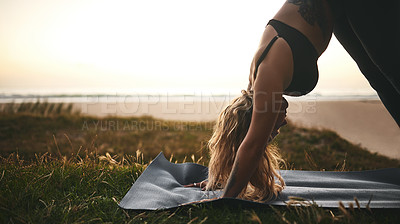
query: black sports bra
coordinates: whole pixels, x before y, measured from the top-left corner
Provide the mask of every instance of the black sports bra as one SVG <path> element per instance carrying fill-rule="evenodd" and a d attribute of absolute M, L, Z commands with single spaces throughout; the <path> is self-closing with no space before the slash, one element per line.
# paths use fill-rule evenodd
<path fill-rule="evenodd" d="M 271 25 L 276 31 L 279 34 L 273 38 L 267 46 L 257 61 L 254 74 L 253 73 L 255 79 L 260 64 L 263 60 L 269 51 L 274 42 L 281 36 L 288 44 L 291 49 L 293 57 L 293 66 L 294 64 L 292 80 L 289 86 L 284 91 L 284 95 L 295 96 L 299 96 L 304 95 L 312 91 L 315 87 L 318 81 L 319 74 L 318 72 L 317 61 L 319 56 L 315 48 L 306 36 L 294 28 L 280 21 L 272 19 L 268 23 L 267 25 Z"/>

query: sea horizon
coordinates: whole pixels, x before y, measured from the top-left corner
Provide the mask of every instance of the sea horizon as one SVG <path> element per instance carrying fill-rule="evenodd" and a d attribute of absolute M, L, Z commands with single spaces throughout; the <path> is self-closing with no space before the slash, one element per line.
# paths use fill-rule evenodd
<path fill-rule="evenodd" d="M 231 100 L 241 94 L 241 89 L 158 89 L 152 88 L 133 89 L 91 88 L 86 89 L 62 88 L 0 88 L 0 103 L 44 102 L 65 103 L 74 103 L 97 102 L 122 102 L 155 101 L 168 102 L 193 101 L 199 102 L 204 101 L 220 101 Z M 325 101 L 379 100 L 378 95 L 372 90 L 331 90 L 315 90 L 306 95 L 298 97 L 284 96 L 288 101 L 306 101 L 310 100 Z"/>

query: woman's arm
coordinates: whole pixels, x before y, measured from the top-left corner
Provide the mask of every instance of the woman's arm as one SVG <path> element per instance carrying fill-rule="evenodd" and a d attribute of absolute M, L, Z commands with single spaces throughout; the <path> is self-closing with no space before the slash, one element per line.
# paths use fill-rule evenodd
<path fill-rule="evenodd" d="M 282 101 L 282 91 L 290 84 L 293 68 L 292 55 L 289 47 L 283 39 L 278 39 L 271 49 L 268 55 L 260 65 L 258 71 L 257 77 L 253 84 L 253 107 L 252 120 L 247 134 L 238 150 L 230 176 L 224 190 L 223 197 L 236 197 L 247 184 L 258 166 L 259 163 L 266 146 L 268 139 L 273 129 L 281 107 Z"/>
<path fill-rule="evenodd" d="M 238 149 L 232 170 L 225 189 L 223 197 L 236 197 L 242 190 L 245 187 L 258 166 L 263 153 L 265 149 L 268 138 L 271 133 L 275 123 L 278 113 L 272 111 L 277 110 L 281 105 L 283 88 L 279 84 L 277 80 L 270 79 L 268 87 L 271 88 L 270 91 L 263 91 L 263 89 L 257 88 L 259 82 L 257 80 L 254 89 L 254 101 L 252 119 L 247 135 Z"/>

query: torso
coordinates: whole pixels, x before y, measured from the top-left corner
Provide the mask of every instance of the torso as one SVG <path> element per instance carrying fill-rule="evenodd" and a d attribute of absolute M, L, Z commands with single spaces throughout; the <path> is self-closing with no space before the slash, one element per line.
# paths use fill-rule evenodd
<path fill-rule="evenodd" d="M 332 34 L 333 26 L 333 18 L 329 6 L 325 0 L 288 0 L 281 8 L 273 18 L 274 19 L 282 22 L 294 28 L 305 36 L 309 40 L 316 50 L 319 57 L 326 49 L 329 43 Z M 255 74 L 253 74 L 256 66 L 256 62 L 266 47 L 277 34 L 276 30 L 269 24 L 265 29 L 257 51 L 252 62 L 249 80 L 250 82 L 249 86 L 253 85 L 255 78 Z M 282 49 L 289 47 L 285 41 L 280 39 L 276 41 L 275 45 L 278 45 Z M 288 66 L 293 67 L 294 61 L 289 57 L 283 59 Z M 315 1 L 317 1 L 317 6 L 314 5 L 314 11 L 310 6 Z M 296 80 L 299 80 L 298 76 Z M 291 83 L 287 83 L 288 86 Z"/>

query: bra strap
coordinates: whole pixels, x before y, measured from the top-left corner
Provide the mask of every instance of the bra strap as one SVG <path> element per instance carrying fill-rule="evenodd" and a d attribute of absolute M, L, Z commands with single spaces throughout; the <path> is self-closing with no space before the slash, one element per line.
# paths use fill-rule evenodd
<path fill-rule="evenodd" d="M 255 80 L 258 70 L 258 68 L 261 63 L 264 59 L 268 53 L 270 49 L 273 44 L 279 37 L 279 35 L 276 35 L 270 42 L 265 49 L 257 61 L 254 74 L 253 73 L 253 77 Z"/>

